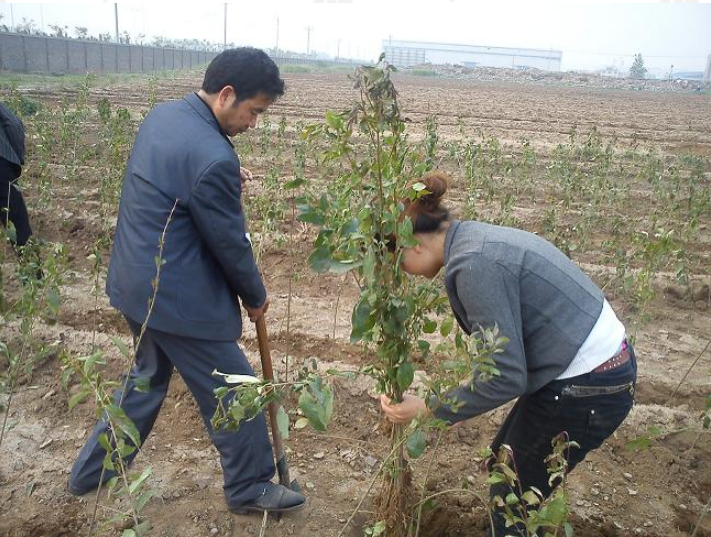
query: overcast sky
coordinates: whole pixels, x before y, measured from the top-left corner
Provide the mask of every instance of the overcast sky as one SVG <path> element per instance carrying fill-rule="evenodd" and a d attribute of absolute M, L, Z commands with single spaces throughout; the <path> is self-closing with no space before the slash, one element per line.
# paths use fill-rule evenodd
<path fill-rule="evenodd" d="M 282 48 L 306 53 L 308 34 L 310 49 L 330 55 L 374 60 L 380 52 L 383 40 L 388 38 L 476 45 L 554 49 L 563 51 L 562 69 L 595 69 L 613 65 L 626 69 L 631 65 L 633 53 L 642 53 L 647 67 L 660 73 L 670 69 L 703 71 L 707 57 L 711 52 L 711 2 L 596 4 L 578 2 L 546 3 L 476 2 L 465 0 L 259 0 L 227 4 L 227 42 L 265 48 L 277 45 Z M 224 3 L 204 2 L 197 3 L 177 2 L 166 4 L 122 3 L 118 4 L 120 32 L 127 31 L 134 36 L 145 34 L 149 42 L 153 36 L 206 39 L 220 44 L 223 38 Z M 67 25 L 71 33 L 77 25 L 87 27 L 90 34 L 114 33 L 114 3 L 98 1 L 93 3 L 0 3 L 3 24 L 21 23 L 23 18 L 32 19 L 48 33 L 50 24 Z"/>

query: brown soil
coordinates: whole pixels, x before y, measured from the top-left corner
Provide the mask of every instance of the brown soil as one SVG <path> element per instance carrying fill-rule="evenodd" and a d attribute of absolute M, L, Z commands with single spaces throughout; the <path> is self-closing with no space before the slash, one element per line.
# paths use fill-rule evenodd
<path fill-rule="evenodd" d="M 711 391 L 711 361 L 707 353 L 673 399 L 669 400 L 681 378 L 706 344 L 710 334 L 711 312 L 705 304 L 660 294 L 651 307 L 651 318 L 638 335 L 640 375 L 636 407 L 617 433 L 573 472 L 570 479 L 572 521 L 577 536 L 683 536 L 693 528 L 711 492 L 711 449 L 707 436 L 688 431 L 673 432 L 655 440 L 650 449 L 640 452 L 627 451 L 625 444 L 653 425 L 669 432 L 698 427 L 704 400 Z M 443 141 L 457 136 L 459 116 L 469 130 L 480 126 L 506 143 L 527 137 L 543 148 L 565 141 L 573 124 L 582 133 L 594 125 L 607 137 L 615 132 L 625 145 L 635 136 L 669 153 L 689 151 L 699 155 L 711 156 L 711 98 L 704 95 L 562 88 L 421 78 L 401 76 L 397 81 L 404 108 L 420 134 L 427 114 L 437 113 Z M 86 534 L 94 502 L 92 495 L 75 499 L 66 490 L 69 468 L 95 421 L 93 404 L 85 402 L 68 412 L 69 394 L 60 386 L 61 365 L 55 356 L 39 363 L 31 376 L 23 377 L 13 402 L 0 460 L 0 535 L 30 537 Z M 291 469 L 310 499 L 304 511 L 278 520 L 269 518 L 265 536 L 337 536 L 387 453 L 386 439 L 379 431 L 381 418 L 371 385 L 363 380 L 337 382 L 335 418 L 327 434 L 293 430 L 288 444 Z M 152 465 L 151 487 L 158 495 L 145 510 L 156 536 L 260 535 L 262 518 L 230 515 L 223 500 L 220 465 L 189 392 L 177 374 L 155 427 L 135 463 L 138 470 Z M 349 343 L 350 312 L 358 293 L 352 277 L 313 274 L 305 267 L 312 231 L 298 232 L 295 262 L 287 247 L 269 244 L 260 262 L 273 300 L 268 319 L 276 368 L 283 373 L 287 361 L 292 372 L 309 359 L 325 367 L 356 368 L 365 361 L 362 349 Z M 79 201 L 68 187 L 57 191 L 64 212 L 34 210 L 32 192 L 27 198 L 37 235 L 68 244 L 72 274 L 63 290 L 65 298 L 58 322 L 39 326 L 37 338 L 78 354 L 87 352 L 94 340 L 108 355 L 107 377 L 117 377 L 126 365 L 108 337 L 130 338 L 122 319 L 101 295 L 96 307 L 87 256 L 100 228 L 89 193 Z M 427 488 L 431 494 L 473 482 L 472 491 L 486 497 L 483 475 L 478 473 L 474 454 L 491 440 L 506 411 L 504 407 L 449 431 L 436 454 L 431 447 L 413 466 L 415 489 L 419 496 L 425 471 L 434 457 Z M 288 95 L 274 106 L 272 117 L 286 116 L 292 137 L 296 121 L 320 120 L 325 110 L 345 108 L 352 93 L 346 78 L 333 75 L 287 76 Z M 424 512 L 422 537 L 482 536 L 488 515 L 472 495 L 449 494 L 440 496 L 433 510 Z M 145 106 L 145 86 L 100 88 L 92 92 L 93 101 L 105 96 L 138 112 Z M 161 81 L 158 94 L 164 99 L 180 96 L 198 87 L 198 78 Z M 256 367 L 259 361 L 254 329 L 248 325 L 241 343 Z M 12 320 L 1 327 L 2 341 L 17 341 L 19 320 Z M 367 502 L 351 533 L 355 536 L 374 508 Z M 27 92 L 48 103 L 62 99 L 61 92 Z M 245 164 L 262 177 L 267 172 L 265 162 L 256 157 Z M 288 281 L 294 270 L 298 274 L 287 319 Z M 711 535 L 711 515 L 696 535 Z M 12 274 L 14 260 L 8 255 L 3 274 Z M 8 276 L 4 287 L 10 295 L 18 289 Z M 117 528 L 101 527 L 100 534 L 116 535 Z M 612 303 L 624 317 L 624 303 Z M 708 267 L 697 275 L 708 282 Z"/>

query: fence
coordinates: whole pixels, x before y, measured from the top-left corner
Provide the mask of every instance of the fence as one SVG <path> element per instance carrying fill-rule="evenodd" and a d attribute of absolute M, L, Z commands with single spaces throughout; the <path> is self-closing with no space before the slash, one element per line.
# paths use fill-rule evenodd
<path fill-rule="evenodd" d="M 207 63 L 216 56 L 217 52 L 178 49 L 136 45 L 129 45 L 101 42 L 6 33 L 0 33 L 0 70 L 30 73 L 77 74 L 89 72 L 102 73 L 139 73 L 160 70 L 187 69 Z"/>
<path fill-rule="evenodd" d="M 150 46 L 121 44 L 73 39 L 5 33 L 0 33 L 0 71 L 8 71 L 28 73 L 65 74 L 104 73 L 140 73 L 164 70 L 188 69 L 206 64 L 216 56 L 219 52 L 168 48 Z M 357 64 L 349 60 L 340 59 L 336 61 L 289 55 L 277 54 L 272 57 L 278 65 L 339 65 L 352 66 Z"/>

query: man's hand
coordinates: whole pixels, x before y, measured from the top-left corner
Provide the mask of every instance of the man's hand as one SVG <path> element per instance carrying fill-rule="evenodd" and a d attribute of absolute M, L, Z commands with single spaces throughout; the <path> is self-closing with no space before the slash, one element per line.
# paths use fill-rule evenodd
<path fill-rule="evenodd" d="M 269 298 L 267 298 L 262 306 L 258 308 L 251 308 L 245 305 L 244 306 L 248 313 L 251 322 L 255 322 L 261 317 L 266 314 L 269 306 Z"/>
<path fill-rule="evenodd" d="M 243 185 L 247 181 L 251 181 L 253 178 L 253 174 L 249 169 L 242 167 L 240 167 L 240 178 Z"/>
<path fill-rule="evenodd" d="M 390 398 L 383 394 L 380 396 L 381 406 L 386 415 L 391 422 L 399 424 L 407 424 L 415 418 L 426 414 L 428 411 L 425 401 L 419 397 L 407 394 L 403 396 L 403 402 L 398 404 L 393 404 Z"/>

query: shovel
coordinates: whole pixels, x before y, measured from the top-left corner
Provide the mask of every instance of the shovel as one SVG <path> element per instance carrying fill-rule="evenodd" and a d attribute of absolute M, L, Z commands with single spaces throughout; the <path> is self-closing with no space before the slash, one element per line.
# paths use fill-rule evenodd
<path fill-rule="evenodd" d="M 287 460 L 277 422 L 277 415 L 278 405 L 276 401 L 272 401 L 268 406 L 276 464 L 280 484 L 296 492 L 300 492 L 301 488 L 296 480 L 291 481 Z M 274 379 L 271 355 L 268 338 L 265 319 L 263 315 L 256 321 L 256 328 L 263 373 L 263 377 L 269 381 L 273 381 Z"/>

